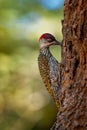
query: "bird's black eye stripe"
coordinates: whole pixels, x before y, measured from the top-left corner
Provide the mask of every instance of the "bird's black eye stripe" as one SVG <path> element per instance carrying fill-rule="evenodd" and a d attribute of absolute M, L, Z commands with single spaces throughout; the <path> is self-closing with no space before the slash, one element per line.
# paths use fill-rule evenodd
<path fill-rule="evenodd" d="M 49 38 L 50 39 L 47 39 L 48 42 L 52 42 L 53 40 Z"/>

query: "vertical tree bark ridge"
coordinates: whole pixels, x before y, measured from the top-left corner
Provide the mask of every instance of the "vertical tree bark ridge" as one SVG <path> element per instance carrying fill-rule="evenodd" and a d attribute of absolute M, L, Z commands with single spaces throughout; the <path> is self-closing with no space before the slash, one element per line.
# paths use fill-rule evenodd
<path fill-rule="evenodd" d="M 64 7 L 64 12 L 63 31 L 63 42 L 62 53 L 61 72 L 61 89 L 60 98 L 61 104 L 59 112 L 57 116 L 57 120 L 51 129 L 52 130 L 87 130 L 87 0 L 65 0 Z"/>

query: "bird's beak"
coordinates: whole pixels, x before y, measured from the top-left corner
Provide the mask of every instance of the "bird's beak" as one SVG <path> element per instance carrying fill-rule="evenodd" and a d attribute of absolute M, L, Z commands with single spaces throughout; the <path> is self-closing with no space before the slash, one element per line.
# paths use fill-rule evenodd
<path fill-rule="evenodd" d="M 55 45 L 61 45 L 61 43 L 60 42 L 56 40 L 55 43 Z"/>
<path fill-rule="evenodd" d="M 56 40 L 51 43 L 54 45 L 61 45 L 61 42 L 60 42 Z"/>

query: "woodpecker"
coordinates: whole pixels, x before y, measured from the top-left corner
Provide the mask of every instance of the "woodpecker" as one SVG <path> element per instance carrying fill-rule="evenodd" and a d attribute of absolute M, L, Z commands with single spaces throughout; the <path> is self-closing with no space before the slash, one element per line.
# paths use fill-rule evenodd
<path fill-rule="evenodd" d="M 52 34 L 48 33 L 45 33 L 41 35 L 39 39 L 40 55 L 39 53 L 38 60 L 38 65 L 41 77 L 42 77 L 42 81 L 43 81 L 45 86 L 50 94 L 54 99 L 56 103 L 57 107 L 59 107 L 58 94 L 58 92 L 60 88 L 60 70 L 59 72 L 60 67 L 60 63 L 54 58 L 49 49 L 50 46 L 55 45 L 60 45 L 62 44 L 58 41 L 56 39 Z"/>

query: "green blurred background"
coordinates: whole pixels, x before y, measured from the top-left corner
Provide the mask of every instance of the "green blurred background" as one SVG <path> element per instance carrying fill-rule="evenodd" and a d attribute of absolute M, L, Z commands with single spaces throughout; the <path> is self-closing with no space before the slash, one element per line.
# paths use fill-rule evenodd
<path fill-rule="evenodd" d="M 0 130 L 49 130 L 56 118 L 57 110 L 57 109 L 53 100 L 48 93 L 45 88 L 42 81 L 39 73 L 37 59 L 39 52 L 39 48 L 38 39 L 41 34 L 47 32 L 49 32 L 56 36 L 59 41 L 61 41 L 62 37 L 61 24 L 61 20 L 63 17 L 63 10 L 62 8 L 58 9 L 58 8 L 53 9 L 45 8 L 45 6 L 41 5 L 41 2 L 37 0 L 0 0 Z M 60 47 L 52 47 L 51 50 L 55 57 L 60 61 L 61 61 L 61 52 Z"/>

